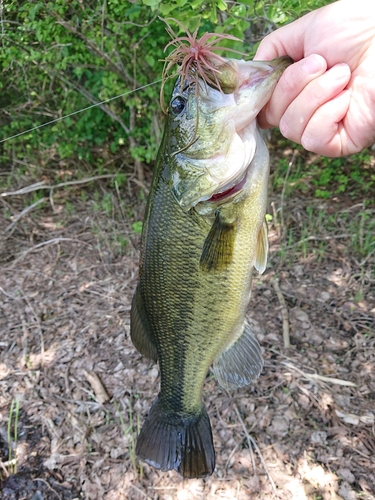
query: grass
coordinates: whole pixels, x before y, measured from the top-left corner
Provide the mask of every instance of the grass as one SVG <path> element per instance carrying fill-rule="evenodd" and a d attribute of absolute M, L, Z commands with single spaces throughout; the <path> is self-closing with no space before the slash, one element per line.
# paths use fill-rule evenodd
<path fill-rule="evenodd" d="M 347 157 L 335 158 L 328 158 L 311 154 L 303 150 L 301 146 L 294 144 L 292 150 L 290 142 L 280 137 L 277 141 L 277 149 L 285 147 L 285 155 L 273 166 L 272 185 L 273 190 L 277 191 L 283 187 L 285 191 L 285 196 L 289 196 L 293 193 L 309 193 L 316 198 L 331 199 L 337 195 L 346 194 L 352 198 L 365 194 L 369 200 L 373 199 L 373 194 L 375 190 L 375 157 L 371 149 L 366 149 L 359 153 Z"/>
<path fill-rule="evenodd" d="M 272 216 L 268 217 L 269 227 L 276 232 L 278 245 L 274 259 L 280 267 L 284 262 L 291 265 L 297 261 L 313 258 L 320 262 L 331 253 L 339 251 L 343 256 L 353 256 L 360 267 L 370 268 L 370 274 L 375 277 L 375 268 L 368 265 L 375 253 L 375 156 L 371 150 L 348 157 L 332 159 L 311 155 L 298 146 L 292 149 L 289 142 L 285 142 L 285 155 L 274 164 L 271 176 L 271 185 L 275 201 L 271 202 Z M 362 292 L 360 286 L 355 295 L 355 301 L 361 300 Z"/>
<path fill-rule="evenodd" d="M 132 228 L 135 233 L 140 234 L 142 233 L 143 222 L 141 221 L 137 221 L 132 224 Z"/>
<path fill-rule="evenodd" d="M 130 401 L 129 405 L 128 416 L 129 424 L 127 427 L 125 423 L 116 401 L 115 400 L 114 405 L 120 421 L 121 427 L 123 431 L 124 435 L 130 443 L 128 450 L 133 469 L 139 480 L 143 480 L 143 466 L 142 462 L 139 462 L 139 466 L 137 466 L 136 449 L 136 437 L 140 431 L 140 418 L 138 413 L 137 418 L 135 423 L 134 421 L 133 409 Z"/>
<path fill-rule="evenodd" d="M 340 245 L 340 251 L 333 255 L 334 259 L 338 256 L 341 260 L 342 255 L 348 252 L 355 251 L 357 255 L 363 255 L 359 261 L 365 259 L 373 249 L 374 228 L 373 224 L 374 216 L 374 210 L 362 197 L 356 200 L 362 204 L 353 209 L 353 204 L 350 199 L 344 206 L 337 204 L 337 208 L 334 202 L 330 203 L 325 200 L 312 198 L 315 187 L 312 183 L 306 182 L 304 176 L 300 181 L 298 177 L 304 175 L 305 171 L 302 156 L 300 160 L 295 162 L 290 169 L 289 176 L 287 180 L 287 186 L 284 192 L 285 198 L 283 226 L 280 233 L 282 237 L 277 240 L 280 245 L 280 252 L 283 252 L 284 258 L 294 262 L 298 259 L 309 258 L 310 255 L 316 256 L 317 259 L 321 259 L 328 255 L 332 249 L 331 245 Z M 141 219 L 142 211 L 135 207 L 129 193 L 125 189 L 121 189 L 121 193 L 126 193 L 126 202 L 124 198 L 116 197 L 115 188 L 113 188 L 113 198 L 107 197 L 103 207 L 102 204 L 104 198 L 103 185 L 108 193 L 111 189 L 109 185 L 101 182 L 99 187 L 95 184 L 88 187 L 69 187 L 69 189 L 53 193 L 55 198 L 61 204 L 61 198 L 72 201 L 73 207 L 71 211 L 73 216 L 80 211 L 84 203 L 84 211 L 81 218 L 82 222 L 89 218 L 82 231 L 88 232 L 91 230 L 90 223 L 96 226 L 96 233 L 99 235 L 98 242 L 104 251 L 107 244 L 104 240 L 108 240 L 108 245 L 111 251 L 110 257 L 113 258 L 114 250 L 116 244 L 126 246 L 125 240 L 127 236 L 136 236 L 132 227 L 132 223 Z M 135 452 L 136 436 L 140 427 L 139 416 L 134 407 L 136 395 L 134 395 L 132 401 L 133 405 L 130 409 L 127 402 L 126 407 L 121 405 L 119 400 L 118 404 L 108 410 L 105 416 L 107 425 L 111 418 L 115 418 L 120 436 L 116 433 L 117 444 L 123 446 L 125 441 L 127 443 L 121 452 L 125 456 L 125 460 L 118 466 L 123 469 L 126 462 L 126 467 L 130 472 L 129 476 L 133 479 L 133 470 L 136 477 L 133 481 L 137 481 L 138 478 L 143 475 L 143 466 L 137 462 Z M 90 477 L 91 471 L 92 463 L 100 463 L 95 461 L 101 459 L 105 452 L 93 442 L 93 454 L 85 467 L 85 470 L 81 470 L 83 478 L 92 477 L 100 477 L 101 470 L 97 468 L 93 468 L 93 475 Z M 366 289 L 359 287 L 362 277 L 355 278 L 353 273 L 353 280 L 347 293 L 352 293 L 355 300 L 360 300 L 365 294 Z M 16 410 L 16 403 L 14 402 L 10 417 L 9 432 L 13 443 L 12 454 L 12 458 L 14 458 L 15 452 L 14 443 L 17 439 L 17 435 L 14 436 L 16 429 L 14 429 Z M 78 476 L 78 467 L 69 465 L 57 472 L 68 478 Z M 275 208 L 275 211 L 271 211 L 272 219 L 268 221 L 276 227 L 276 224 L 281 225 L 280 214 Z M 373 328 L 370 326 L 360 326 L 365 332 L 363 335 L 367 342 L 371 338 Z M 298 347 L 298 355 L 308 352 L 311 349 L 308 343 L 301 341 L 301 347 Z M 79 275 L 71 278 L 75 288 L 88 280 L 84 274 L 81 282 L 76 279 L 80 279 Z M 298 306 L 298 302 L 299 298 L 291 297 L 287 297 L 289 307 Z M 280 194 L 285 182 L 285 170 L 284 175 L 278 183 L 277 194 Z M 98 213 L 93 213 L 93 204 L 94 190 L 98 193 L 95 200 L 98 204 Z M 117 466 L 115 462 L 108 459 L 101 468 L 111 466 L 115 471 Z M 325 277 L 324 263 L 322 266 L 317 266 L 316 275 Z M 142 487 L 147 494 L 151 494 L 146 486 L 150 483 L 146 473 L 146 478 L 143 478 L 144 483 Z M 164 485 L 167 484 L 171 487 L 176 484 L 176 479 L 174 476 L 173 480 L 165 479 Z M 126 280 L 123 278 L 117 288 L 124 294 L 129 293 L 121 288 Z M 61 449 L 61 453 L 69 454 L 68 447 L 64 442 Z M 68 437 L 71 430 L 69 425 L 66 425 L 63 436 Z M 330 237 L 343 234 L 343 232 L 351 235 L 343 239 Z M 122 206 L 125 218 L 121 218 L 118 210 L 118 206 Z M 106 205 L 108 200 L 116 207 L 115 214 L 112 213 L 112 207 L 110 204 Z M 302 419 L 309 413 L 301 407 Z M 346 296 L 350 300 L 349 295 L 338 295 L 340 300 L 346 300 Z M 274 196 L 276 206 L 280 207 L 279 197 Z M 284 396 L 288 395 L 288 387 L 282 389 Z M 350 356 L 356 357 L 355 343 L 354 350 L 350 352 Z M 7 200 L 15 204 L 19 198 L 13 198 Z M 96 296 L 94 301 L 91 303 L 91 307 L 97 307 Z M 68 218 L 64 213 L 60 216 L 68 223 Z M 120 266 L 127 266 L 129 262 L 123 261 Z M 317 289 L 318 296 L 321 289 L 318 282 Z M 353 266 L 354 272 L 358 272 L 358 266 Z M 264 382 L 264 386 L 258 385 L 262 391 L 267 382 Z M 87 241 L 91 242 L 95 239 L 90 236 Z M 360 348 L 365 354 L 368 348 L 366 344 L 366 349 Z M 120 232 L 127 225 L 127 232 Z M 73 364 L 71 369 L 74 375 L 75 365 Z M 92 261 L 88 259 L 87 266 L 91 265 Z M 317 351 L 321 350 L 324 355 L 324 349 L 318 347 Z M 327 207 L 335 212 L 327 212 Z M 330 240 L 320 239 L 326 237 L 332 238 Z M 116 283 L 117 276 L 115 276 L 112 281 Z M 358 338 L 362 338 L 362 334 L 358 333 Z M 139 238 L 137 234 L 135 241 L 138 242 Z M 74 300 L 69 294 L 69 301 Z M 302 431 L 297 431 L 308 433 L 302 427 Z M 271 403 L 271 407 L 270 412 L 274 411 Z M 47 216 L 53 216 L 49 211 Z M 73 226 L 71 232 L 75 235 Z M 103 274 L 98 274 L 100 280 Z M 70 289 L 68 280 L 66 286 Z M 123 313 L 121 308 L 121 318 L 123 318 Z M 320 319 L 318 318 L 317 322 L 318 328 Z M 130 213 L 129 220 L 125 220 Z M 313 236 L 317 239 L 308 239 Z M 51 235 L 47 235 L 46 239 L 51 237 Z M 311 412 L 318 411 L 314 408 Z M 30 198 L 26 205 L 30 204 Z M 44 303 L 42 299 L 36 299 Z M 104 358 L 104 364 L 108 358 Z M 236 439 L 239 436 L 234 433 Z M 309 195 L 304 197 L 305 192 Z M 40 238 L 45 236 L 41 233 Z M 296 283 L 295 279 L 290 282 Z M 106 347 L 103 351 L 108 352 Z M 60 266 L 59 271 L 64 268 Z M 293 439 L 291 443 L 295 446 Z M 49 328 L 47 321 L 46 328 Z M 54 330 L 51 325 L 51 332 Z M 71 247 L 73 252 L 75 247 Z M 287 267 L 285 271 L 290 271 Z M 57 383 L 55 387 L 60 387 Z M 124 274 L 125 278 L 129 275 Z M 101 344 L 98 348 L 102 349 Z M 40 217 L 40 211 L 37 216 Z M 65 247 L 62 250 L 67 251 Z M 16 291 L 15 295 L 20 293 Z M 52 294 L 51 299 L 55 297 Z M 77 323 L 77 332 L 79 326 Z M 357 345 L 360 345 L 359 339 Z M 57 262 L 56 266 L 61 263 Z M 346 451 L 347 457 L 349 452 Z M 107 296 L 111 296 L 109 292 Z M 111 311 L 108 315 L 112 315 Z M 113 330 L 117 330 L 116 326 Z M 305 276 L 300 280 L 305 279 Z"/>
<path fill-rule="evenodd" d="M 12 450 L 17 450 L 18 436 L 18 430 L 19 408 L 19 400 L 16 401 L 12 399 L 10 407 L 7 428 L 8 455 L 8 460 L 4 465 L 8 465 L 8 475 L 16 474 L 18 470 L 18 464 L 17 453 Z M 0 472 L 1 475 L 1 469 Z"/>
<path fill-rule="evenodd" d="M 289 258 L 293 258 L 294 254 L 300 255 L 305 259 L 312 253 L 320 259 L 327 253 L 332 245 L 339 246 L 344 255 L 351 253 L 356 255 L 357 259 L 366 260 L 375 252 L 375 209 L 367 208 L 361 208 L 365 205 L 346 208 L 332 213 L 327 213 L 327 207 L 321 201 L 304 208 L 303 203 L 296 205 L 294 210 L 284 215 L 282 222 L 278 211 L 276 221 L 274 216 L 270 226 L 281 234 L 279 251 L 280 255 L 287 252 Z"/>

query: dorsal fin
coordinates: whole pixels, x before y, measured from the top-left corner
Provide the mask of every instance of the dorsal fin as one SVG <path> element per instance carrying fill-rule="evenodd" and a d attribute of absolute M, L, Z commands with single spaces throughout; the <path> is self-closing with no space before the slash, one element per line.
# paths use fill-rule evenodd
<path fill-rule="evenodd" d="M 144 312 L 143 303 L 139 283 L 138 285 L 133 298 L 130 317 L 130 331 L 131 339 L 134 345 L 139 352 L 146 357 L 155 361 L 157 360 L 157 349 L 150 330 L 147 319 Z"/>

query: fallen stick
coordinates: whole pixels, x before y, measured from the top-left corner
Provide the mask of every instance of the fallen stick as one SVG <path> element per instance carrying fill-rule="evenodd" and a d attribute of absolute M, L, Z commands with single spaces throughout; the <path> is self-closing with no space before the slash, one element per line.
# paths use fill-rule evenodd
<path fill-rule="evenodd" d="M 281 310 L 283 326 L 283 332 L 284 348 L 291 348 L 290 340 L 289 323 L 289 318 L 288 309 L 283 295 L 280 288 L 278 279 L 276 277 L 272 281 L 274 288 L 281 306 Z"/>
<path fill-rule="evenodd" d="M 353 383 L 354 382 L 347 381 L 340 379 L 328 377 L 317 374 L 309 374 L 303 371 L 297 367 L 289 363 L 282 361 L 281 363 L 285 366 L 294 370 L 301 374 L 303 377 L 309 380 L 314 380 L 321 381 L 337 385 L 352 387 L 357 387 L 357 384 Z"/>

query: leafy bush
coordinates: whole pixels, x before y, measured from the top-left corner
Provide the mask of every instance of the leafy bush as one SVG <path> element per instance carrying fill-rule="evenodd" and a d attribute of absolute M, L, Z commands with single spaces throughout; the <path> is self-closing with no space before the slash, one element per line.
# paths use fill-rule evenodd
<path fill-rule="evenodd" d="M 47 158 L 62 159 L 72 157 L 94 163 L 92 151 L 99 147 L 106 149 L 109 155 L 122 150 L 125 156 L 129 151 L 135 163 L 150 162 L 155 158 L 160 136 L 162 118 L 159 102 L 160 84 L 134 90 L 159 80 L 162 70 L 163 49 L 169 40 L 164 24 L 157 16 L 178 18 L 190 30 L 194 30 L 200 21 L 200 32 L 211 31 L 231 33 L 245 42 L 232 43 L 231 47 L 252 54 L 258 42 L 264 34 L 327 2 L 315 0 L 287 0 L 271 1 L 243 0 L 234 3 L 221 0 L 206 2 L 202 0 L 137 0 L 130 2 L 119 0 L 100 1 L 62 0 L 10 0 L 4 4 L 2 26 L 2 48 L 0 56 L 0 67 L 2 71 L 0 105 L 2 110 L 1 127 L 2 139 L 72 113 L 70 117 L 3 143 L 0 165 L 7 165 L 11 157 L 43 164 Z M 119 95 L 123 96 L 77 114 L 74 112 Z"/>

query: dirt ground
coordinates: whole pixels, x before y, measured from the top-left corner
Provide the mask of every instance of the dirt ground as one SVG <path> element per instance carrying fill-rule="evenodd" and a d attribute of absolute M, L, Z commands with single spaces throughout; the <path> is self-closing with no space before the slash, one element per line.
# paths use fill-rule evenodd
<path fill-rule="evenodd" d="M 255 276 L 248 316 L 264 352 L 265 367 L 258 381 L 250 387 L 228 393 L 222 390 L 209 373 L 204 389 L 204 399 L 212 424 L 218 466 L 208 479 L 183 480 L 175 472 L 163 473 L 138 462 L 134 453 L 136 435 L 158 391 L 158 368 L 136 353 L 129 338 L 129 310 L 138 274 L 139 236 L 131 225 L 142 218 L 145 203 L 139 200 L 139 187 L 130 180 L 118 191 L 105 179 L 45 192 L 45 202 L 16 220 L 25 205 L 25 194 L 2 196 L 0 267 L 0 499 L 121 500 L 259 499 L 334 500 L 375 499 L 375 251 L 362 256 L 351 250 L 352 235 L 348 233 L 348 217 L 360 227 L 364 212 L 363 197 L 322 201 L 298 192 L 288 198 L 282 190 L 271 193 L 270 213 L 276 215 L 270 225 L 270 261 L 264 276 Z M 311 225 L 311 212 L 335 215 L 334 227 Z M 284 348 L 283 323 L 290 328 L 291 348 Z M 375 206 L 366 207 L 366 220 L 375 218 Z M 29 184 L 26 180 L 8 189 L 8 193 Z M 95 196 L 108 203 L 94 202 Z M 293 242 L 288 235 L 293 228 Z"/>

